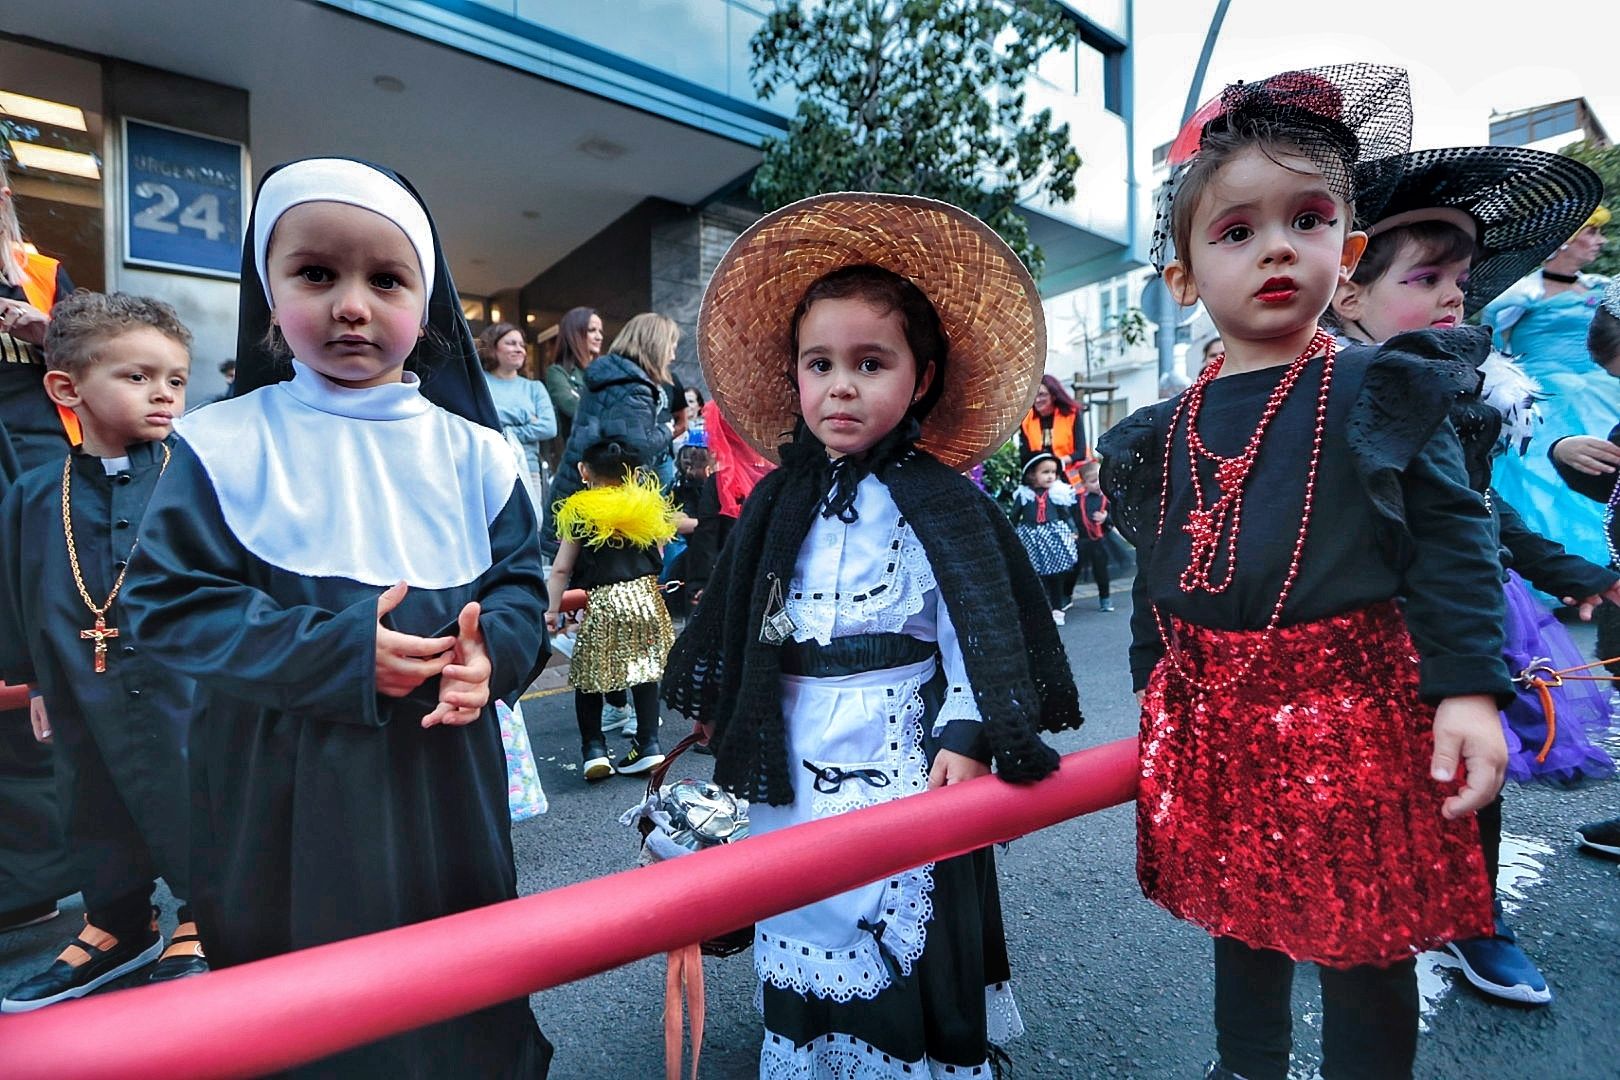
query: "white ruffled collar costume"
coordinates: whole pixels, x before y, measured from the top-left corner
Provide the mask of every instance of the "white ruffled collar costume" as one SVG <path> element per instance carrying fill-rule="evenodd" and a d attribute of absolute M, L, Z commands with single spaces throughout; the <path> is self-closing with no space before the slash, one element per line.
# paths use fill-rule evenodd
<path fill-rule="evenodd" d="M 227 524 L 246 549 L 274 567 L 313 577 L 339 577 L 385 588 L 402 578 L 415 588 L 447 588 L 473 581 L 490 566 L 489 527 L 509 499 L 518 476 L 514 457 L 499 433 L 440 409 L 422 395 L 418 378 L 409 372 L 403 381 L 362 389 L 345 387 L 294 360 L 294 377 L 180 418 L 175 427 L 208 473 Z"/>

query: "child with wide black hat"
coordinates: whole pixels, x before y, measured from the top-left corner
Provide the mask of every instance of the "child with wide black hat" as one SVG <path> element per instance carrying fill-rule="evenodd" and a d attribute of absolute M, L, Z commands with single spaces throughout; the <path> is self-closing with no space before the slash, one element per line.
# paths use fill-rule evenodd
<path fill-rule="evenodd" d="M 1502 713 L 1510 779 L 1562 784 L 1614 776 L 1614 764 L 1600 742 L 1615 720 L 1610 695 L 1599 684 L 1574 680 L 1539 686 L 1533 675 L 1584 665 L 1583 651 L 1531 591 L 1531 586 L 1580 606 L 1584 618 L 1603 599 L 1620 600 L 1620 573 L 1565 551 L 1560 544 L 1533 531 L 1490 481 L 1498 457 L 1524 457 L 1538 432 L 1538 386 L 1515 362 L 1491 350 L 1488 329 L 1460 326 L 1556 249 L 1591 213 L 1602 194 L 1602 182 L 1589 168 L 1567 157 L 1518 147 L 1484 146 L 1419 151 L 1375 165 L 1378 171 L 1397 170 L 1401 178 L 1378 214 L 1364 218 L 1370 244 L 1353 274 L 1339 288 L 1331 310 L 1348 341 L 1399 343 L 1400 335 L 1440 329 L 1463 358 L 1480 370 L 1481 391 L 1456 397 L 1450 419 L 1462 442 L 1470 482 L 1487 500 L 1499 533 L 1505 602 L 1505 658 L 1519 691 Z M 1543 976 L 1519 946 L 1497 899 L 1493 933 L 1450 942 L 1469 982 L 1490 996 L 1525 1005 L 1546 1004 L 1553 996 Z M 1478 814 L 1488 882 L 1494 891 L 1501 841 L 1502 799 L 1500 795 Z"/>

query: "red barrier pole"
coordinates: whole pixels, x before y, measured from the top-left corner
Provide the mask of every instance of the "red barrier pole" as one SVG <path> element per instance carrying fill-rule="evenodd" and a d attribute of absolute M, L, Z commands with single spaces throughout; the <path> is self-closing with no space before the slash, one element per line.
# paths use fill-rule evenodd
<path fill-rule="evenodd" d="M 1066 756 L 1057 775 L 1037 784 L 1017 787 L 989 777 L 508 902 L 162 985 L 119 992 L 0 1019 L 0 1073 L 10 1080 L 249 1077 L 281 1069 L 656 955 L 916 866 L 976 849 L 1133 799 L 1137 782 L 1137 741 L 1128 739 Z M 625 894 L 639 897 L 629 912 L 618 902 Z"/>

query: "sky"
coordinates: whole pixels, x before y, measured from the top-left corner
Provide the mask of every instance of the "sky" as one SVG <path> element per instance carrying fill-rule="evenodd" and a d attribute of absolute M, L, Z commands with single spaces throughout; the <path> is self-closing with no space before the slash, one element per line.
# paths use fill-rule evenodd
<path fill-rule="evenodd" d="M 1231 0 L 1200 96 L 1203 101 L 1236 79 L 1253 80 L 1283 70 L 1360 60 L 1399 65 L 1411 72 L 1414 112 L 1414 148 L 1487 144 L 1491 110 L 1503 112 L 1584 95 L 1611 136 L 1620 139 L 1620 60 L 1610 22 L 1598 16 L 1599 5 L 1508 3 L 1503 0 L 1477 0 L 1469 4 L 1439 3 L 1432 0 L 1356 0 L 1338 5 L 1317 0 Z M 1138 146 L 1144 151 L 1173 138 L 1215 4 L 1215 0 L 1135 0 L 1135 46 Z"/>

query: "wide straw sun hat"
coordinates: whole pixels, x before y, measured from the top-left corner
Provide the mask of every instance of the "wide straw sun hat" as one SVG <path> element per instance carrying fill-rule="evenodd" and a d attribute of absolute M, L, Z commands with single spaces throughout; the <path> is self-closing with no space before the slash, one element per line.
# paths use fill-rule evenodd
<path fill-rule="evenodd" d="M 1047 359 L 1044 317 L 1033 278 L 1007 244 L 983 222 L 955 206 L 921 197 L 866 193 L 837 193 L 811 197 L 771 212 L 744 232 L 724 255 L 704 294 L 698 326 L 698 350 L 705 377 L 726 418 L 755 449 L 773 461 L 800 416 L 792 372 L 790 317 L 808 287 L 828 272 L 853 265 L 874 264 L 911 279 L 934 304 L 950 343 L 942 395 L 924 420 L 919 446 L 953 469 L 967 470 L 1002 446 L 1031 407 Z"/>

